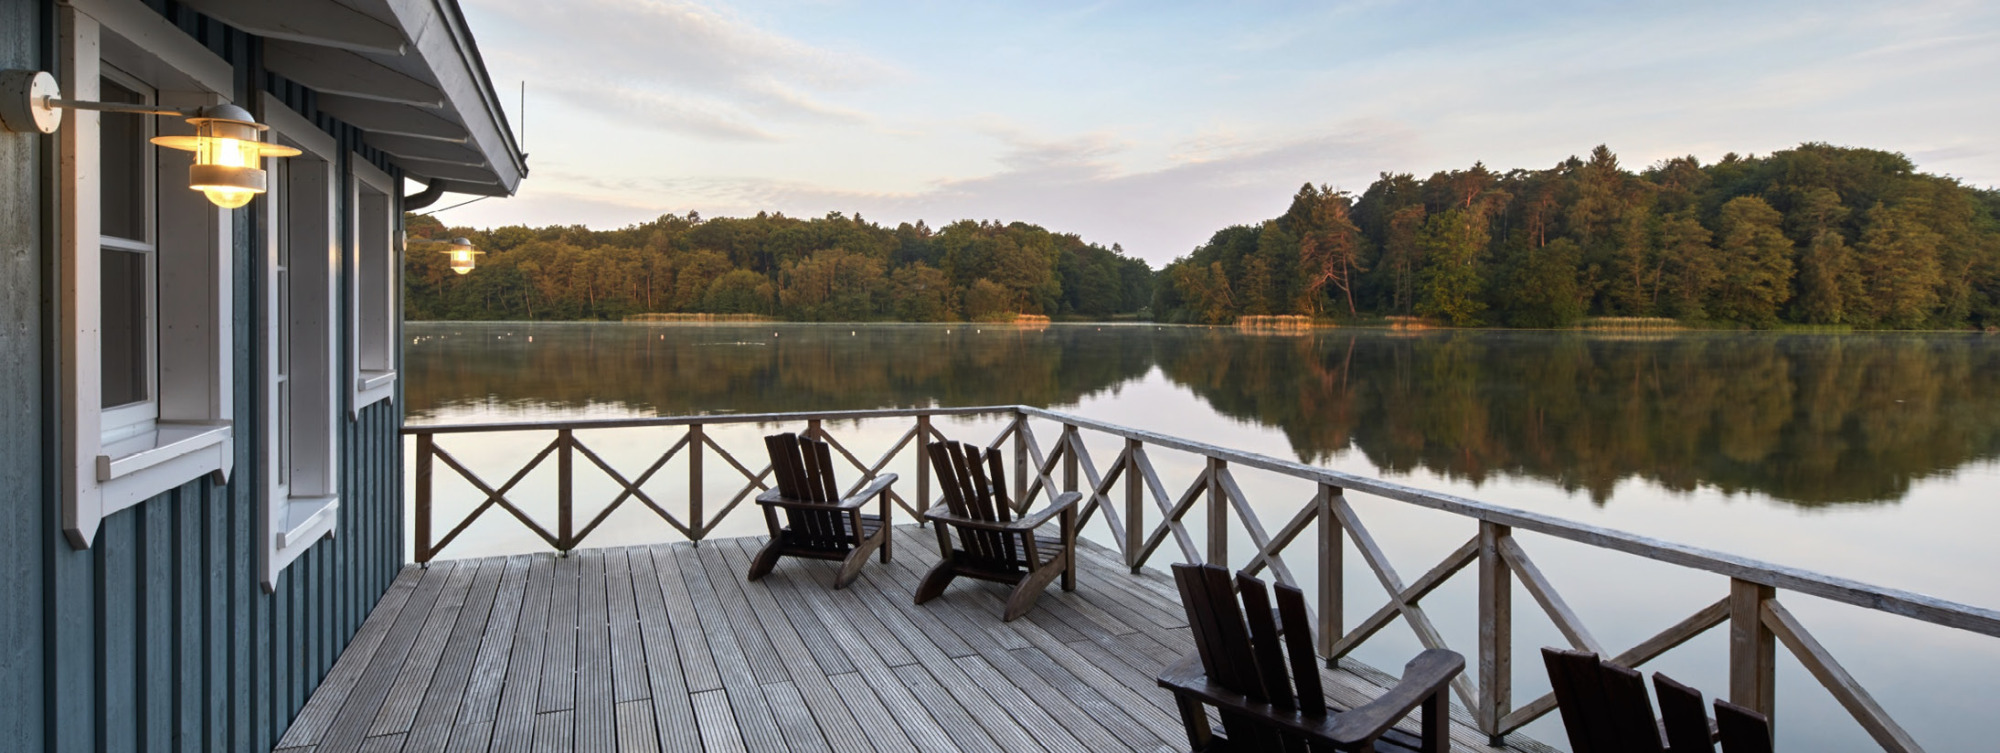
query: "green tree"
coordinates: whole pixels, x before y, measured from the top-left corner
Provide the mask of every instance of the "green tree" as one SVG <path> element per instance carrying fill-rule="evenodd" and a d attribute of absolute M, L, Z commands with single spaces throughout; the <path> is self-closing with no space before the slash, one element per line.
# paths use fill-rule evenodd
<path fill-rule="evenodd" d="M 1943 283 L 1939 253 L 1943 237 L 1920 220 L 1924 208 L 1919 202 L 1907 202 L 1891 207 L 1878 204 L 1869 210 L 1858 246 L 1860 271 L 1866 290 L 1866 309 L 1876 321 L 1891 327 L 1910 328 L 1923 326 L 1939 301 L 1938 290 Z"/>
<path fill-rule="evenodd" d="M 735 269 L 716 278 L 711 284 L 703 299 L 703 309 L 709 312 L 721 314 L 770 314 L 774 297 L 774 285 L 763 275 L 744 269 Z"/>
<path fill-rule="evenodd" d="M 891 276 L 891 286 L 896 318 L 903 321 L 928 322 L 950 321 L 954 318 L 955 296 L 949 280 L 943 272 L 921 262 L 917 262 L 898 268 Z"/>
<path fill-rule="evenodd" d="M 1416 312 L 1422 315 L 1442 317 L 1455 326 L 1473 326 L 1481 323 L 1481 314 L 1486 308 L 1482 298 L 1484 284 L 1481 264 L 1488 238 L 1485 220 L 1478 212 L 1465 208 L 1454 208 L 1426 220 L 1418 240 L 1426 261 L 1420 276 Z"/>
<path fill-rule="evenodd" d="M 1778 307 L 1790 298 L 1790 281 L 1794 271 L 1792 259 L 1793 246 L 1781 229 L 1782 216 L 1761 198 L 1744 196 L 1731 199 L 1722 206 L 1719 223 L 1720 278 L 1711 298 L 1714 314 L 1730 320 L 1764 326 L 1777 322 Z"/>

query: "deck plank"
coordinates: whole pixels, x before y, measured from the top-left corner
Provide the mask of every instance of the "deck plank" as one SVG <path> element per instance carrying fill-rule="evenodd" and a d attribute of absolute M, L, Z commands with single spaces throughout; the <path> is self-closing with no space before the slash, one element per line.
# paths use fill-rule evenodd
<path fill-rule="evenodd" d="M 803 634 L 822 631 L 823 625 L 815 620 L 801 624 L 790 620 L 780 603 L 798 600 L 795 595 L 784 592 L 793 584 L 781 578 L 767 578 L 762 585 L 745 585 L 743 592 L 755 614 L 768 616 L 761 621 L 801 701 L 829 745 L 840 750 L 858 750 L 869 746 L 854 716 L 806 646 Z M 715 543 L 732 572 L 747 572 L 752 552 L 746 551 L 738 540 Z M 778 701 L 767 684 L 766 695 L 776 714 L 779 710 Z M 776 593 L 785 593 L 786 598 L 780 599 Z"/>
<path fill-rule="evenodd" d="M 730 614 L 725 612 L 710 576 L 701 565 L 695 547 L 677 545 L 673 548 L 677 559 L 682 561 L 680 568 L 720 678 L 728 706 L 741 730 L 739 735 L 744 748 L 754 751 L 778 751 L 783 749 L 782 735 L 760 689 L 758 679 L 737 638 Z"/>
<path fill-rule="evenodd" d="M 661 591 L 661 579 L 654 560 L 665 548 L 633 548 L 630 559 L 648 687 L 658 739 L 658 749 L 670 753 L 700 753 L 699 734 L 675 630 Z M 683 611 L 679 619 L 683 621 L 693 619 L 693 615 Z"/>
<path fill-rule="evenodd" d="M 417 639 L 429 615 L 428 605 L 433 603 L 458 564 L 447 562 L 429 568 L 407 567 L 398 577 L 419 577 L 419 582 L 382 641 L 368 657 L 368 663 L 317 747 L 322 751 L 355 751 L 364 743 L 367 733 L 391 688 L 411 647 Z"/>
<path fill-rule="evenodd" d="M 1170 579 L 1155 570 L 1129 576 L 1116 552 L 1079 545 L 1079 590 L 1046 592 L 1025 618 L 1007 624 L 998 618 L 1007 587 L 975 581 L 956 583 L 939 599 L 917 606 L 910 593 L 938 556 L 928 530 L 905 528 L 893 563 L 869 562 L 849 589 L 830 589 L 837 563 L 789 559 L 755 584 L 742 579 L 763 537 L 533 555 L 437 563 L 401 573 L 278 747 L 285 750 L 622 751 L 689 753 L 704 751 L 1079 751 L 1184 749 L 1186 741 L 1170 696 L 1153 682 L 1160 669 L 1191 650 L 1191 638 Z M 1346 661 L 1324 673 L 1332 703 L 1351 707 L 1379 694 L 1393 677 Z M 1489 748 L 1461 709 L 1454 708 L 1453 741 L 1460 751 L 1545 751 L 1546 747 L 1515 735 L 1508 749 Z M 1398 752 L 1414 742 L 1407 719 L 1383 747 Z"/>
<path fill-rule="evenodd" d="M 488 625 L 488 620 L 508 564 L 504 559 L 483 560 L 439 660 L 438 665 L 405 737 L 405 747 L 412 750 L 433 751 L 444 748 L 460 714 L 460 710 L 473 669 L 473 665 Z"/>
<path fill-rule="evenodd" d="M 371 659 L 384 640 L 422 578 L 422 570 L 413 568 L 398 575 L 310 699 L 281 739 L 278 748 L 306 748 L 318 743 L 360 680 Z"/>
<path fill-rule="evenodd" d="M 541 553 L 532 558 L 524 588 L 523 604 L 511 649 L 511 658 L 493 725 L 490 729 L 491 749 L 494 753 L 523 753 L 533 747 L 547 634 L 548 607 L 554 588 L 555 556 Z"/>
<path fill-rule="evenodd" d="M 623 561 L 623 550 L 584 550 L 576 554 L 579 564 L 575 689 L 576 696 L 574 704 L 576 731 L 572 738 L 575 750 L 585 753 L 613 753 L 616 743 L 615 705 L 607 588 L 609 584 L 607 562 L 613 553 Z"/>
<path fill-rule="evenodd" d="M 575 556 L 557 557 L 554 562 L 552 587 L 545 628 L 546 634 L 542 657 L 543 665 L 537 711 L 546 712 L 573 709 L 575 701 L 575 675 L 578 667 L 576 652 L 578 617 L 578 581 L 579 559 Z M 538 721 L 537 746 L 541 739 Z"/>

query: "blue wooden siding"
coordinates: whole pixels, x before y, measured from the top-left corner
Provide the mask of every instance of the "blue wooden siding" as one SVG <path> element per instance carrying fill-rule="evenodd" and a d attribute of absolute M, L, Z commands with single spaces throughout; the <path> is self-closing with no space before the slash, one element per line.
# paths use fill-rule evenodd
<path fill-rule="evenodd" d="M 204 477 L 109 517 L 91 550 L 75 551 L 59 530 L 53 351 L 59 329 L 45 296 L 57 289 L 52 238 L 52 139 L 0 133 L 0 749 L 31 751 L 269 751 L 404 562 L 399 398 L 374 404 L 343 425 L 340 444 L 342 505 L 336 538 L 316 544 L 282 574 L 270 595 L 258 583 L 256 513 L 264 480 L 256 457 L 264 439 L 254 418 L 263 396 L 255 344 L 263 327 L 261 230 L 256 209 L 236 213 L 234 258 L 235 471 L 227 483 Z M 359 133 L 312 110 L 312 93 L 261 71 L 258 40 L 171 4 L 154 0 L 150 5 L 236 66 L 238 102 L 260 89 L 271 91 L 340 140 L 343 152 L 388 168 L 380 154 L 361 146 Z M 50 69 L 53 8 L 50 0 L 0 0 L 0 67 Z M 343 347 L 335 375 L 352 373 Z"/>

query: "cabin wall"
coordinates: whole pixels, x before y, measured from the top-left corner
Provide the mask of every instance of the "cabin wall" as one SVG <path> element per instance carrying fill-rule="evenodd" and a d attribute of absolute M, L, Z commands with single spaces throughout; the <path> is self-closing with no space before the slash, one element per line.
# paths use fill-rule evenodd
<path fill-rule="evenodd" d="M 52 535 L 51 498 L 43 487 L 44 447 L 52 445 L 45 432 L 44 331 L 42 315 L 45 207 L 39 200 L 47 141 L 30 134 L 0 133 L 0 740 L 38 743 L 44 739 L 43 544 Z M 0 0 L 0 69 L 39 68 L 46 63 L 46 6 L 36 0 Z"/>
<path fill-rule="evenodd" d="M 264 485 L 258 454 L 265 441 L 259 422 L 239 419 L 234 427 L 235 471 L 227 481 L 204 477 L 106 518 L 90 550 L 75 550 L 61 533 L 54 351 L 61 328 L 50 292 L 58 289 L 53 238 L 53 137 L 0 133 L 0 428 L 0 606 L 0 749 L 36 751 L 267 751 L 276 742 L 404 563 L 401 491 L 401 395 L 354 413 L 342 404 L 340 517 L 335 538 L 317 543 L 281 575 L 272 594 L 258 584 L 256 512 Z M 234 214 L 234 416 L 255 416 L 265 388 L 257 379 L 262 318 L 262 211 L 254 205 Z M 237 102 L 252 102 L 257 89 L 268 89 L 310 117 L 308 93 L 266 76 L 258 63 L 258 40 L 172 4 L 149 3 L 237 68 Z M 48 0 L 0 0 L 0 67 L 50 69 L 54 4 Z M 323 117 L 313 119 L 340 140 L 344 155 L 360 147 L 368 160 L 387 169 L 382 157 L 360 146 L 358 132 Z M 341 348 L 337 374 L 351 374 L 348 351 Z M 350 222 L 342 221 L 343 247 L 351 247 Z M 348 337 L 343 295 L 342 338 Z M 341 191 L 341 212 L 352 213 Z"/>

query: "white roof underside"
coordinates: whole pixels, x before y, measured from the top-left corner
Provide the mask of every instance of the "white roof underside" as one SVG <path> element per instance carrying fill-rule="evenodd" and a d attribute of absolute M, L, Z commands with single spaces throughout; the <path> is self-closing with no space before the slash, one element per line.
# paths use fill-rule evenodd
<path fill-rule="evenodd" d="M 513 138 L 474 41 L 455 0 L 182 0 L 184 5 L 265 39 L 265 68 L 318 92 L 319 109 L 364 131 L 364 141 L 385 153 L 413 179 L 442 184 L 446 192 L 501 196 L 512 195 L 527 172 L 524 156 Z"/>

